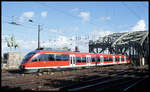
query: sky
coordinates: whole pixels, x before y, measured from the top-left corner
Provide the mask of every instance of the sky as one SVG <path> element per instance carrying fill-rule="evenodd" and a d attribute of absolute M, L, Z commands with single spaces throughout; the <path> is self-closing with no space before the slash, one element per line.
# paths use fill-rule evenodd
<path fill-rule="evenodd" d="M 96 40 L 100 37 L 117 32 L 121 32 L 140 31 L 148 30 L 148 2 L 137 2 L 139 1 L 133 2 L 87 2 L 89 1 L 83 2 L 72 1 L 68 2 L 67 1 L 63 2 L 36 2 L 26 2 L 28 1 L 17 2 L 3 1 L 2 4 L 1 14 L 2 36 L 2 53 L 6 52 L 11 51 L 21 52 L 25 54 L 37 48 L 38 29 L 38 25 L 40 25 L 40 41 L 42 47 L 61 48 L 66 47 L 71 48 L 73 52 L 75 45 L 79 46 L 79 50 L 82 52 L 88 52 L 88 40 Z M 11 50 L 7 47 L 7 43 L 5 39 L 6 37 L 10 38 L 14 34 L 15 39 L 19 46 L 16 50 Z M 8 24 L 11 22 L 14 22 L 20 25 Z M 33 20 L 31 21 L 28 20 Z"/>

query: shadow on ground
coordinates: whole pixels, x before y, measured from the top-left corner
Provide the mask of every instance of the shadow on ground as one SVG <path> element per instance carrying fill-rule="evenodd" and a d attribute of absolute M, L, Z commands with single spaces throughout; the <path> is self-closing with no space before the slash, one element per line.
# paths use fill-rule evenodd
<path fill-rule="evenodd" d="M 18 69 L 14 69 L 16 70 L 8 70 L 7 69 L 8 73 L 15 74 L 21 74 L 23 72 Z"/>
<path fill-rule="evenodd" d="M 44 86 L 50 86 L 56 88 L 68 86 L 70 86 L 70 87 L 74 85 L 75 86 L 82 84 L 83 83 L 79 81 L 83 81 L 82 78 L 79 78 L 79 76 L 76 77 L 69 80 L 57 80 L 59 79 L 56 80 L 46 79 L 47 83 L 44 83 Z M 146 79 L 135 86 L 129 89 L 130 90 L 126 92 L 128 92 L 132 91 L 133 92 L 142 91 L 146 92 L 145 91 L 147 92 L 149 89 L 149 87 L 148 87 L 150 83 L 149 82 L 149 78 L 146 78 Z M 121 77 L 125 77 L 131 79 L 137 79 L 138 76 L 140 79 L 141 79 L 143 75 L 147 75 L 148 73 L 149 72 L 143 73 L 144 72 L 139 72 L 135 74 L 135 76 L 128 75 L 124 76 Z M 92 77 L 88 79 L 93 79 L 101 76 L 90 76 Z M 112 87 L 112 89 L 110 86 L 110 89 L 116 90 L 120 92 L 120 89 L 116 89 Z M 58 91 L 65 91 L 66 89 L 67 88 L 63 88 Z M 84 78 L 88 77 L 86 76 L 87 77 L 83 76 L 81 76 Z M 126 83 L 128 84 L 126 85 L 132 85 L 130 84 Z M 102 92 L 105 91 L 104 89 Z M 126 87 L 127 86 L 123 87 L 126 88 Z M 109 90 L 108 88 L 107 90 Z M 86 91 L 88 91 L 87 89 Z"/>
<path fill-rule="evenodd" d="M 19 87 L 12 88 L 8 86 L 3 86 L 5 87 L 1 87 L 1 91 L 5 91 L 3 92 L 8 91 L 13 91 L 11 92 L 16 91 L 34 91 L 29 89 L 23 90 Z"/>

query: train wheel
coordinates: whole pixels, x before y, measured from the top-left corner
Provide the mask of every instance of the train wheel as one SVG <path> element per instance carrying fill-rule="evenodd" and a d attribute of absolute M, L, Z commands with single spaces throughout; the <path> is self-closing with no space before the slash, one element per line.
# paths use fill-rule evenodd
<path fill-rule="evenodd" d="M 38 74 L 40 71 L 41 73 L 41 69 L 37 69 Z"/>
<path fill-rule="evenodd" d="M 52 69 L 48 69 L 48 72 L 52 72 Z"/>
<path fill-rule="evenodd" d="M 26 73 L 34 73 L 38 72 L 38 69 L 35 69 L 31 70 L 27 70 Z"/>

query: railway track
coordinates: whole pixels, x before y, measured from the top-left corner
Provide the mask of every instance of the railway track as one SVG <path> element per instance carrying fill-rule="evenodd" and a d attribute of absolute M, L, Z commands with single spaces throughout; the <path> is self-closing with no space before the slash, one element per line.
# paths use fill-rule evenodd
<path fill-rule="evenodd" d="M 60 91 L 104 91 L 109 90 L 109 91 L 111 90 L 124 91 L 124 92 L 141 82 L 147 78 L 148 78 L 148 73 L 144 75 L 140 74 L 138 71 L 134 72 L 131 72 L 130 68 L 128 71 L 123 71 L 123 70 L 118 72 L 114 71 L 105 72 L 101 72 L 101 74 L 105 74 L 105 73 L 109 75 L 103 77 L 87 80 L 82 81 L 79 83 L 63 87 L 60 88 Z M 116 74 L 115 75 L 115 76 L 112 75 Z"/>
<path fill-rule="evenodd" d="M 2 78 L 2 81 L 6 81 L 11 80 L 10 82 L 10 84 L 12 80 L 12 85 L 15 84 L 14 87 L 23 87 L 23 88 L 27 86 L 27 87 L 34 85 L 37 87 L 39 86 L 46 87 L 50 86 L 55 85 L 54 81 L 58 82 L 58 85 L 56 88 L 57 89 L 60 91 L 96 91 L 111 90 L 118 90 L 118 89 L 125 92 L 139 83 L 140 83 L 147 78 L 145 75 L 141 74 L 141 72 L 143 72 L 147 75 L 144 70 L 139 69 L 127 68 L 114 68 L 110 66 L 108 67 L 102 67 L 102 70 L 98 68 L 94 67 L 93 68 L 83 69 L 81 71 L 85 74 L 79 75 L 76 74 L 80 73 L 80 69 L 61 70 L 53 70 L 52 73 L 55 73 L 59 75 L 56 77 L 60 77 L 64 76 L 68 77 L 69 81 L 71 79 L 76 79 L 71 82 L 72 83 L 73 83 L 72 85 L 65 83 L 67 84 L 59 84 L 60 83 L 59 80 L 55 79 L 53 80 L 52 78 L 54 77 L 49 77 L 49 75 L 52 76 L 54 76 L 49 73 L 50 74 L 44 73 L 42 73 L 41 77 L 37 76 L 38 73 L 20 73 L 20 71 L 12 72 L 10 72 L 6 74 L 4 74 L 5 77 Z M 14 79 L 16 80 L 18 79 L 16 78 L 21 79 L 23 78 L 24 80 L 17 81 L 13 81 Z M 87 74 L 91 74 L 90 73 L 95 75 L 90 76 Z M 51 83 L 48 83 L 49 81 L 46 80 L 52 80 Z M 44 77 L 42 77 L 42 75 L 47 75 Z M 58 73 L 60 72 L 65 72 L 63 73 Z M 90 71 L 88 72 L 87 72 L 88 69 Z M 49 84 L 47 86 L 46 83 L 47 83 Z M 87 71 L 85 72 L 84 70 L 85 70 Z M 7 75 L 9 75 L 9 76 L 5 76 Z M 93 69 L 92 71 L 90 70 Z M 11 76 L 14 75 L 16 76 Z M 62 74 L 64 75 L 61 75 Z M 32 79 L 34 80 L 31 80 Z"/>
<path fill-rule="evenodd" d="M 129 72 L 127 72 L 123 70 L 108 70 L 108 71 L 99 72 L 100 75 L 103 75 L 104 74 L 105 76 L 110 76 L 111 77 L 111 76 L 115 76 L 115 75 L 125 75 L 126 74 L 130 75 L 130 74 L 134 74 Z M 97 81 L 97 78 L 99 81 L 100 79 L 107 79 L 107 77 L 99 77 L 98 75 L 97 77 L 94 77 L 94 79 L 92 79 L 91 77 L 88 78 L 88 77 L 85 78 L 85 77 L 82 77 L 83 78 L 83 81 L 81 81 L 87 83 L 90 82 L 90 81 L 93 82 L 94 80 Z M 30 83 L 33 84 L 36 83 L 36 81 L 33 81 L 31 80 L 32 81 L 24 82 L 24 83 L 15 84 L 19 86 L 23 85 L 30 84 Z M 33 76 L 37 77 L 38 76 L 39 76 L 38 73 L 26 73 L 24 74 L 25 77 L 30 76 L 32 75 Z M 69 75 L 68 77 L 72 77 L 76 75 Z M 53 72 L 62 72 L 62 71 L 53 71 Z M 41 76 L 46 74 L 42 74 Z M 88 79 L 92 79 L 92 80 L 88 80 Z M 69 71 L 72 71 L 72 70 L 69 70 Z M 47 72 L 46 75 L 48 75 Z M 22 73 L 20 73 L 21 75 Z M 85 79 L 87 79 L 85 80 Z M 78 70 L 77 71 L 78 71 Z M 63 71 L 64 72 L 64 71 Z M 109 78 L 109 77 L 108 77 Z M 30 79 L 30 78 L 29 78 Z M 87 81 L 88 80 L 88 81 Z"/>

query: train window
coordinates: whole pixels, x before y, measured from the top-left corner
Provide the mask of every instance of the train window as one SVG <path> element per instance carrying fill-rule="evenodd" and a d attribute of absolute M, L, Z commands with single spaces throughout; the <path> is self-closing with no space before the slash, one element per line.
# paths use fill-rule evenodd
<path fill-rule="evenodd" d="M 96 56 L 95 59 L 96 63 L 98 60 L 98 58 Z"/>
<path fill-rule="evenodd" d="M 92 57 L 92 62 L 96 62 L 98 59 L 97 57 Z"/>
<path fill-rule="evenodd" d="M 41 54 L 37 57 L 39 57 L 39 61 L 49 61 L 48 57 L 50 56 L 47 54 Z"/>
<path fill-rule="evenodd" d="M 100 63 L 100 58 L 98 57 L 96 57 L 98 63 L 99 61 Z"/>
<path fill-rule="evenodd" d="M 121 61 L 124 61 L 124 58 L 121 58 Z"/>
<path fill-rule="evenodd" d="M 38 61 L 43 61 L 43 56 L 42 58 L 43 54 L 41 54 L 37 57 L 38 59 Z"/>
<path fill-rule="evenodd" d="M 32 58 L 31 62 L 35 62 L 39 61 L 39 55 L 37 56 Z"/>
<path fill-rule="evenodd" d="M 113 58 L 111 57 L 109 57 L 109 61 L 113 61 Z"/>
<path fill-rule="evenodd" d="M 117 61 L 120 61 L 120 58 L 118 57 Z"/>
<path fill-rule="evenodd" d="M 109 60 L 108 57 L 104 57 L 104 61 L 108 61 Z"/>
<path fill-rule="evenodd" d="M 62 55 L 58 54 L 56 54 L 56 61 L 61 61 L 62 59 Z"/>
<path fill-rule="evenodd" d="M 95 62 L 95 57 L 92 57 L 92 62 Z"/>
<path fill-rule="evenodd" d="M 82 62 L 86 62 L 86 57 L 82 57 Z"/>
<path fill-rule="evenodd" d="M 82 61 L 81 62 L 81 57 L 76 57 L 76 62 L 77 62 L 81 63 Z"/>
<path fill-rule="evenodd" d="M 110 57 L 108 57 L 108 61 L 110 61 Z"/>
<path fill-rule="evenodd" d="M 35 53 L 31 52 L 27 54 L 24 58 L 22 63 L 24 63 L 28 61 Z M 31 60 L 31 62 L 32 62 L 32 61 Z"/>
<path fill-rule="evenodd" d="M 49 61 L 49 55 L 47 54 L 45 54 L 44 59 L 44 61 Z"/>
<path fill-rule="evenodd" d="M 91 57 L 86 57 L 86 62 L 89 63 L 91 62 Z"/>
<path fill-rule="evenodd" d="M 33 58 L 31 62 L 44 61 L 54 61 L 54 55 L 46 54 L 41 54 Z M 52 58 L 52 56 L 53 56 L 53 57 Z"/>
<path fill-rule="evenodd" d="M 69 55 L 62 55 L 62 60 L 65 61 L 69 61 Z"/>
<path fill-rule="evenodd" d="M 32 62 L 36 62 L 40 60 L 36 57 L 35 57 L 30 61 Z"/>
<path fill-rule="evenodd" d="M 49 54 L 48 59 L 50 61 L 55 61 L 55 59 L 54 54 Z"/>
<path fill-rule="evenodd" d="M 127 60 L 130 58 L 127 56 L 126 59 Z"/>
<path fill-rule="evenodd" d="M 102 62 L 104 61 L 104 57 L 101 56 L 100 59 L 101 63 Z"/>
<path fill-rule="evenodd" d="M 104 61 L 113 61 L 113 58 L 111 57 L 104 57 Z"/>
<path fill-rule="evenodd" d="M 116 61 L 119 61 L 119 57 L 116 57 Z"/>

